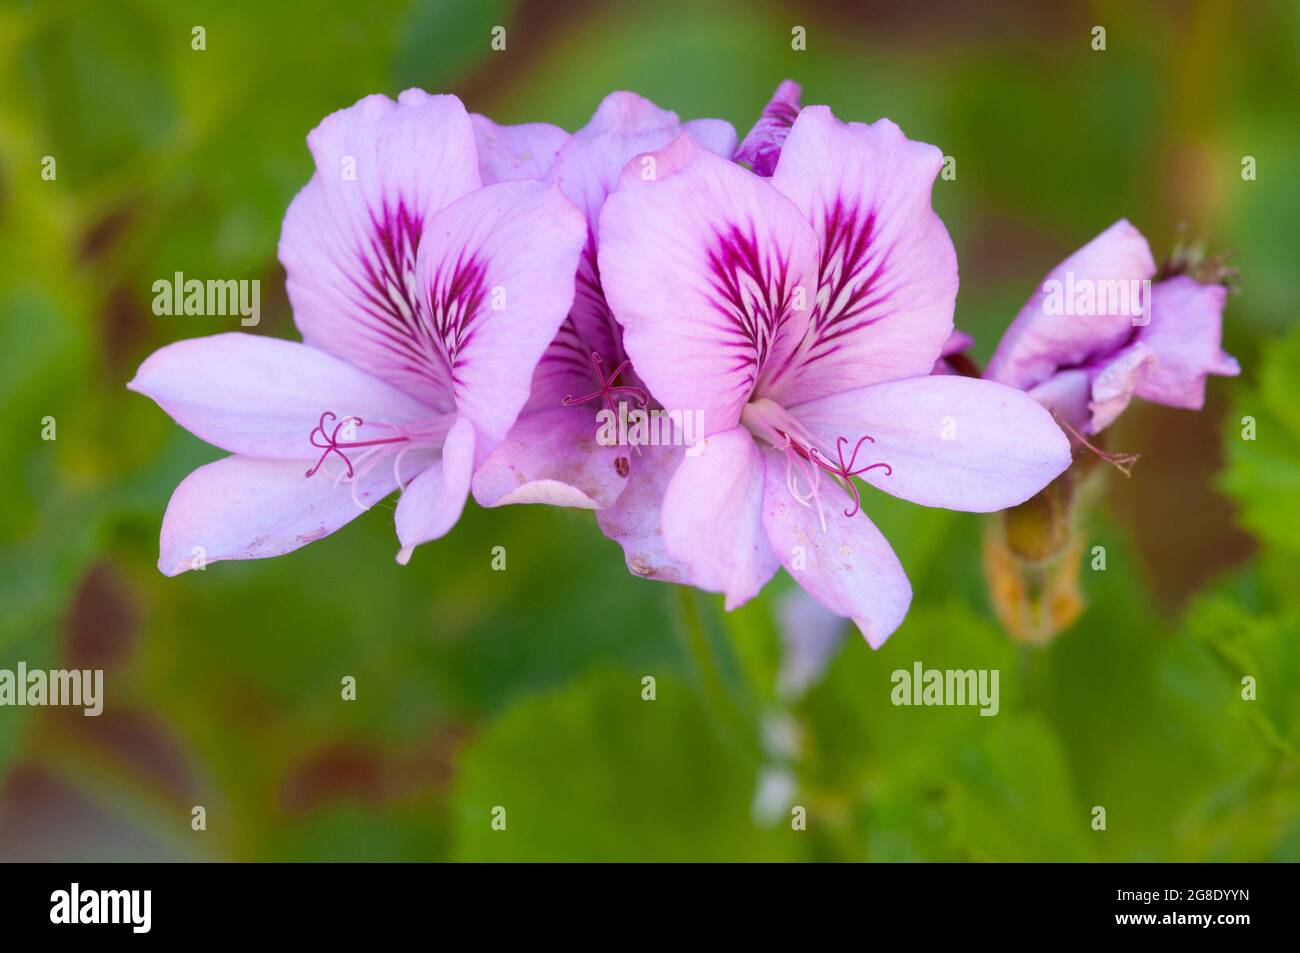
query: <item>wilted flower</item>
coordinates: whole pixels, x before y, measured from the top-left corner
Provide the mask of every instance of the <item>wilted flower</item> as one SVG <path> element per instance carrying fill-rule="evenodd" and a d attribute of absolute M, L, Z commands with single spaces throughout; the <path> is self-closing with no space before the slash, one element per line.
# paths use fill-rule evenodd
<path fill-rule="evenodd" d="M 1207 375 L 1238 375 L 1238 362 L 1221 350 L 1222 316 L 1227 290 L 1220 284 L 1202 285 L 1187 274 L 1151 283 L 1157 269 L 1145 238 L 1127 221 L 1120 220 L 1054 268 L 1007 329 L 986 369 L 985 377 L 1027 391 L 1080 433 L 1097 434 L 1116 419 L 1134 396 L 1172 407 L 1199 409 L 1203 406 Z"/>
<path fill-rule="evenodd" d="M 1138 455 L 1110 453 L 1093 441 L 1121 414 L 1135 396 L 1172 407 L 1199 409 L 1203 406 L 1207 376 L 1239 374 L 1237 362 L 1221 350 L 1222 316 L 1227 290 L 1221 283 L 1203 284 L 1188 274 L 1173 274 L 1153 282 L 1157 270 L 1146 239 L 1128 221 L 1120 220 L 1053 269 L 1010 324 L 983 376 L 1024 390 L 1045 405 L 1071 434 L 1084 456 L 1079 464 L 1027 502 L 1004 513 L 985 529 L 984 562 L 994 606 L 1013 638 L 1044 643 L 1076 619 L 1085 604 L 1077 580 L 1085 546 L 1077 525 L 1078 504 L 1094 454 L 1127 472 Z"/>

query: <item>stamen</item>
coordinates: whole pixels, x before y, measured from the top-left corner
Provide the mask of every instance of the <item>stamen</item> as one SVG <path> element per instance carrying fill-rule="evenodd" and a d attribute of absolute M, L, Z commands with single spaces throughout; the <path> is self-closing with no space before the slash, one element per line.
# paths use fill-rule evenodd
<path fill-rule="evenodd" d="M 1062 416 L 1053 411 L 1052 416 L 1060 426 L 1084 447 L 1101 459 L 1111 464 L 1126 477 L 1131 477 L 1131 470 L 1133 466 L 1140 458 L 1140 454 L 1132 453 L 1110 453 L 1094 445 Z"/>
<path fill-rule="evenodd" d="M 402 436 L 365 441 L 343 442 L 339 441 L 339 432 L 346 425 L 350 423 L 359 428 L 364 424 L 362 418 L 354 416 L 346 416 L 340 419 L 334 413 L 327 411 L 321 415 L 318 425 L 308 437 L 311 445 L 324 451 L 314 466 L 306 472 L 305 476 L 309 478 L 321 469 L 327 458 L 333 453 L 343 460 L 347 468 L 346 474 L 349 479 L 354 479 L 353 461 L 342 450 L 372 447 L 409 441 L 410 437 Z M 327 420 L 336 421 L 331 432 L 326 434 Z M 324 442 L 317 442 L 317 435 Z"/>
<path fill-rule="evenodd" d="M 602 359 L 596 351 L 591 351 L 591 357 L 593 366 L 599 385 L 598 389 L 584 396 L 576 398 L 567 394 L 562 401 L 563 406 L 573 406 L 582 404 L 595 398 L 603 398 L 610 410 L 614 411 L 615 407 L 613 395 L 617 393 L 630 392 L 643 408 L 650 402 L 649 394 L 643 388 L 633 385 L 614 385 L 614 382 L 630 364 L 630 360 L 623 360 L 607 378 L 604 373 Z"/>
<path fill-rule="evenodd" d="M 841 436 L 837 437 L 837 449 L 838 463 L 833 463 L 815 446 L 805 447 L 782 432 L 797 453 L 817 466 L 840 480 L 843 486 L 853 499 L 853 505 L 843 513 L 850 518 L 861 510 L 860 494 L 852 478 L 873 470 L 882 469 L 886 471 L 886 475 L 892 475 L 892 468 L 890 464 L 881 462 L 866 465 L 859 469 L 855 469 L 857 457 L 864 443 L 868 442 L 875 443 L 874 438 L 864 434 L 857 442 L 848 460 L 845 460 L 845 448 L 848 443 L 848 438 Z"/>

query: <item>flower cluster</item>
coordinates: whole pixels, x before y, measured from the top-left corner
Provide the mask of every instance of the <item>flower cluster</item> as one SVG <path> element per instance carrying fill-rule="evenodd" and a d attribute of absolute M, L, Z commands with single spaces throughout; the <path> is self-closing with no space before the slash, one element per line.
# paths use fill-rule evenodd
<path fill-rule="evenodd" d="M 191 568 L 196 547 L 208 561 L 279 556 L 331 533 L 397 489 L 398 561 L 452 529 L 470 495 L 483 507 L 531 502 L 592 509 L 634 574 L 724 593 L 728 609 L 751 599 L 782 566 L 829 611 L 854 620 L 872 646 L 880 646 L 904 619 L 912 593 L 899 559 L 868 517 L 859 483 L 925 506 L 998 512 L 1033 497 L 1071 465 L 1072 442 L 1057 421 L 1082 438 L 1109 423 L 1133 394 L 1181 406 L 1198 406 L 1205 375 L 1236 369 L 1218 347 L 1222 292 L 1179 276 L 1152 288 L 1148 323 L 1050 312 L 1038 294 L 1015 321 L 984 378 L 960 354 L 971 341 L 952 327 L 958 281 L 955 248 L 929 197 L 944 157 L 936 147 L 908 139 L 893 122 L 843 123 L 825 106 L 801 107 L 799 86 L 784 82 L 742 143 L 724 120 L 686 121 L 626 91 L 609 94 L 583 129 L 571 134 L 548 124 L 505 126 L 466 112 L 459 99 L 409 90 L 395 101 L 374 95 L 326 118 L 307 138 L 317 171 L 287 209 L 279 249 L 301 343 L 236 333 L 178 342 L 148 357 L 129 386 L 150 397 L 190 432 L 232 454 L 191 473 L 175 491 L 162 523 L 160 569 L 170 575 Z M 1149 279 L 1155 270 L 1143 239 L 1122 222 L 1061 266 L 1097 278 Z M 598 438 L 597 414 L 625 408 L 703 422 L 689 438 L 622 444 Z"/>

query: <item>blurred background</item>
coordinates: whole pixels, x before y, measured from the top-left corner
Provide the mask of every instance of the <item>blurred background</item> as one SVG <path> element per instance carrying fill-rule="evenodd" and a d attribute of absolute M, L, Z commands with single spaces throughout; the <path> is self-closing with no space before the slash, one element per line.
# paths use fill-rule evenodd
<path fill-rule="evenodd" d="M 849 3 L 385 0 L 329 3 L 7 0 L 0 13 L 0 668 L 104 668 L 106 710 L 0 708 L 0 859 L 348 860 L 353 859 L 1300 860 L 1300 350 L 1295 289 L 1300 192 L 1300 5 L 1291 2 Z M 1202 414 L 1136 403 L 1110 434 L 1110 446 L 1143 454 L 1131 480 L 1114 475 L 1083 529 L 1108 554 L 1106 571 L 1083 570 L 1084 616 L 1045 649 L 1014 644 L 996 623 L 980 568 L 980 517 L 909 506 L 872 492 L 863 505 L 895 545 L 917 592 L 909 619 L 879 653 L 852 634 L 804 689 L 792 689 L 781 637 L 788 578 L 730 616 L 717 598 L 631 577 L 588 513 L 532 507 L 468 511 L 453 533 L 397 567 L 391 499 L 331 537 L 278 560 L 219 564 L 169 580 L 155 569 L 160 521 L 172 488 L 195 466 L 221 456 L 123 386 L 143 357 L 167 341 L 238 329 L 238 318 L 153 316 L 151 283 L 174 274 L 262 281 L 262 334 L 296 337 L 275 252 L 285 206 L 313 171 L 303 137 L 323 116 L 372 92 L 448 91 L 500 122 L 549 121 L 577 129 L 610 89 L 631 89 L 686 117 L 725 117 L 743 136 L 779 80 L 789 77 L 844 119 L 892 119 L 956 159 L 956 180 L 935 183 L 935 204 L 956 242 L 962 276 L 956 319 L 982 360 L 1045 271 L 1121 216 L 1134 221 L 1162 260 L 1180 229 L 1234 255 L 1242 280 L 1227 309 L 1225 345 L 1244 365 L 1241 379 L 1213 379 Z M 890 672 L 925 667 L 1001 670 L 1001 712 L 892 706 Z M 490 50 L 493 26 L 507 27 L 507 51 Z M 506 547 L 507 571 L 491 571 L 492 547 Z M 790 49 L 794 25 L 807 28 L 807 51 Z M 806 808 L 807 830 L 791 830 L 791 806 Z M 1257 700 L 1241 699 L 1242 677 L 1256 678 Z M 206 51 L 191 50 L 192 27 L 205 27 Z M 1093 806 L 1106 807 L 1107 830 L 1092 830 Z M 1256 419 L 1257 440 L 1241 440 L 1243 416 Z M 191 829 L 193 806 L 206 808 L 206 830 Z M 43 417 L 56 418 L 57 440 L 42 440 Z M 57 179 L 41 178 L 43 156 L 56 158 Z M 356 701 L 340 698 L 344 677 L 356 678 Z M 507 830 L 491 829 L 495 806 L 506 808 Z"/>

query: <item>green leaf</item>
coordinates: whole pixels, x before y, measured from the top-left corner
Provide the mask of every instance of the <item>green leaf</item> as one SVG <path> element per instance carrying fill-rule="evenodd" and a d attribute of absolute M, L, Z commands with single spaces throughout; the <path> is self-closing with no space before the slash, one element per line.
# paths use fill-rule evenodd
<path fill-rule="evenodd" d="M 643 701 L 641 679 L 626 674 L 603 672 L 588 676 L 567 690 L 520 703 L 495 720 L 464 754 L 454 799 L 455 857 L 464 860 L 748 860 L 793 858 L 807 835 L 783 824 L 766 831 L 751 821 L 751 806 L 759 763 L 726 743 L 714 732 L 706 711 L 687 685 L 675 678 L 657 678 L 657 700 Z M 493 809 L 505 808 L 506 830 L 493 830 Z"/>

